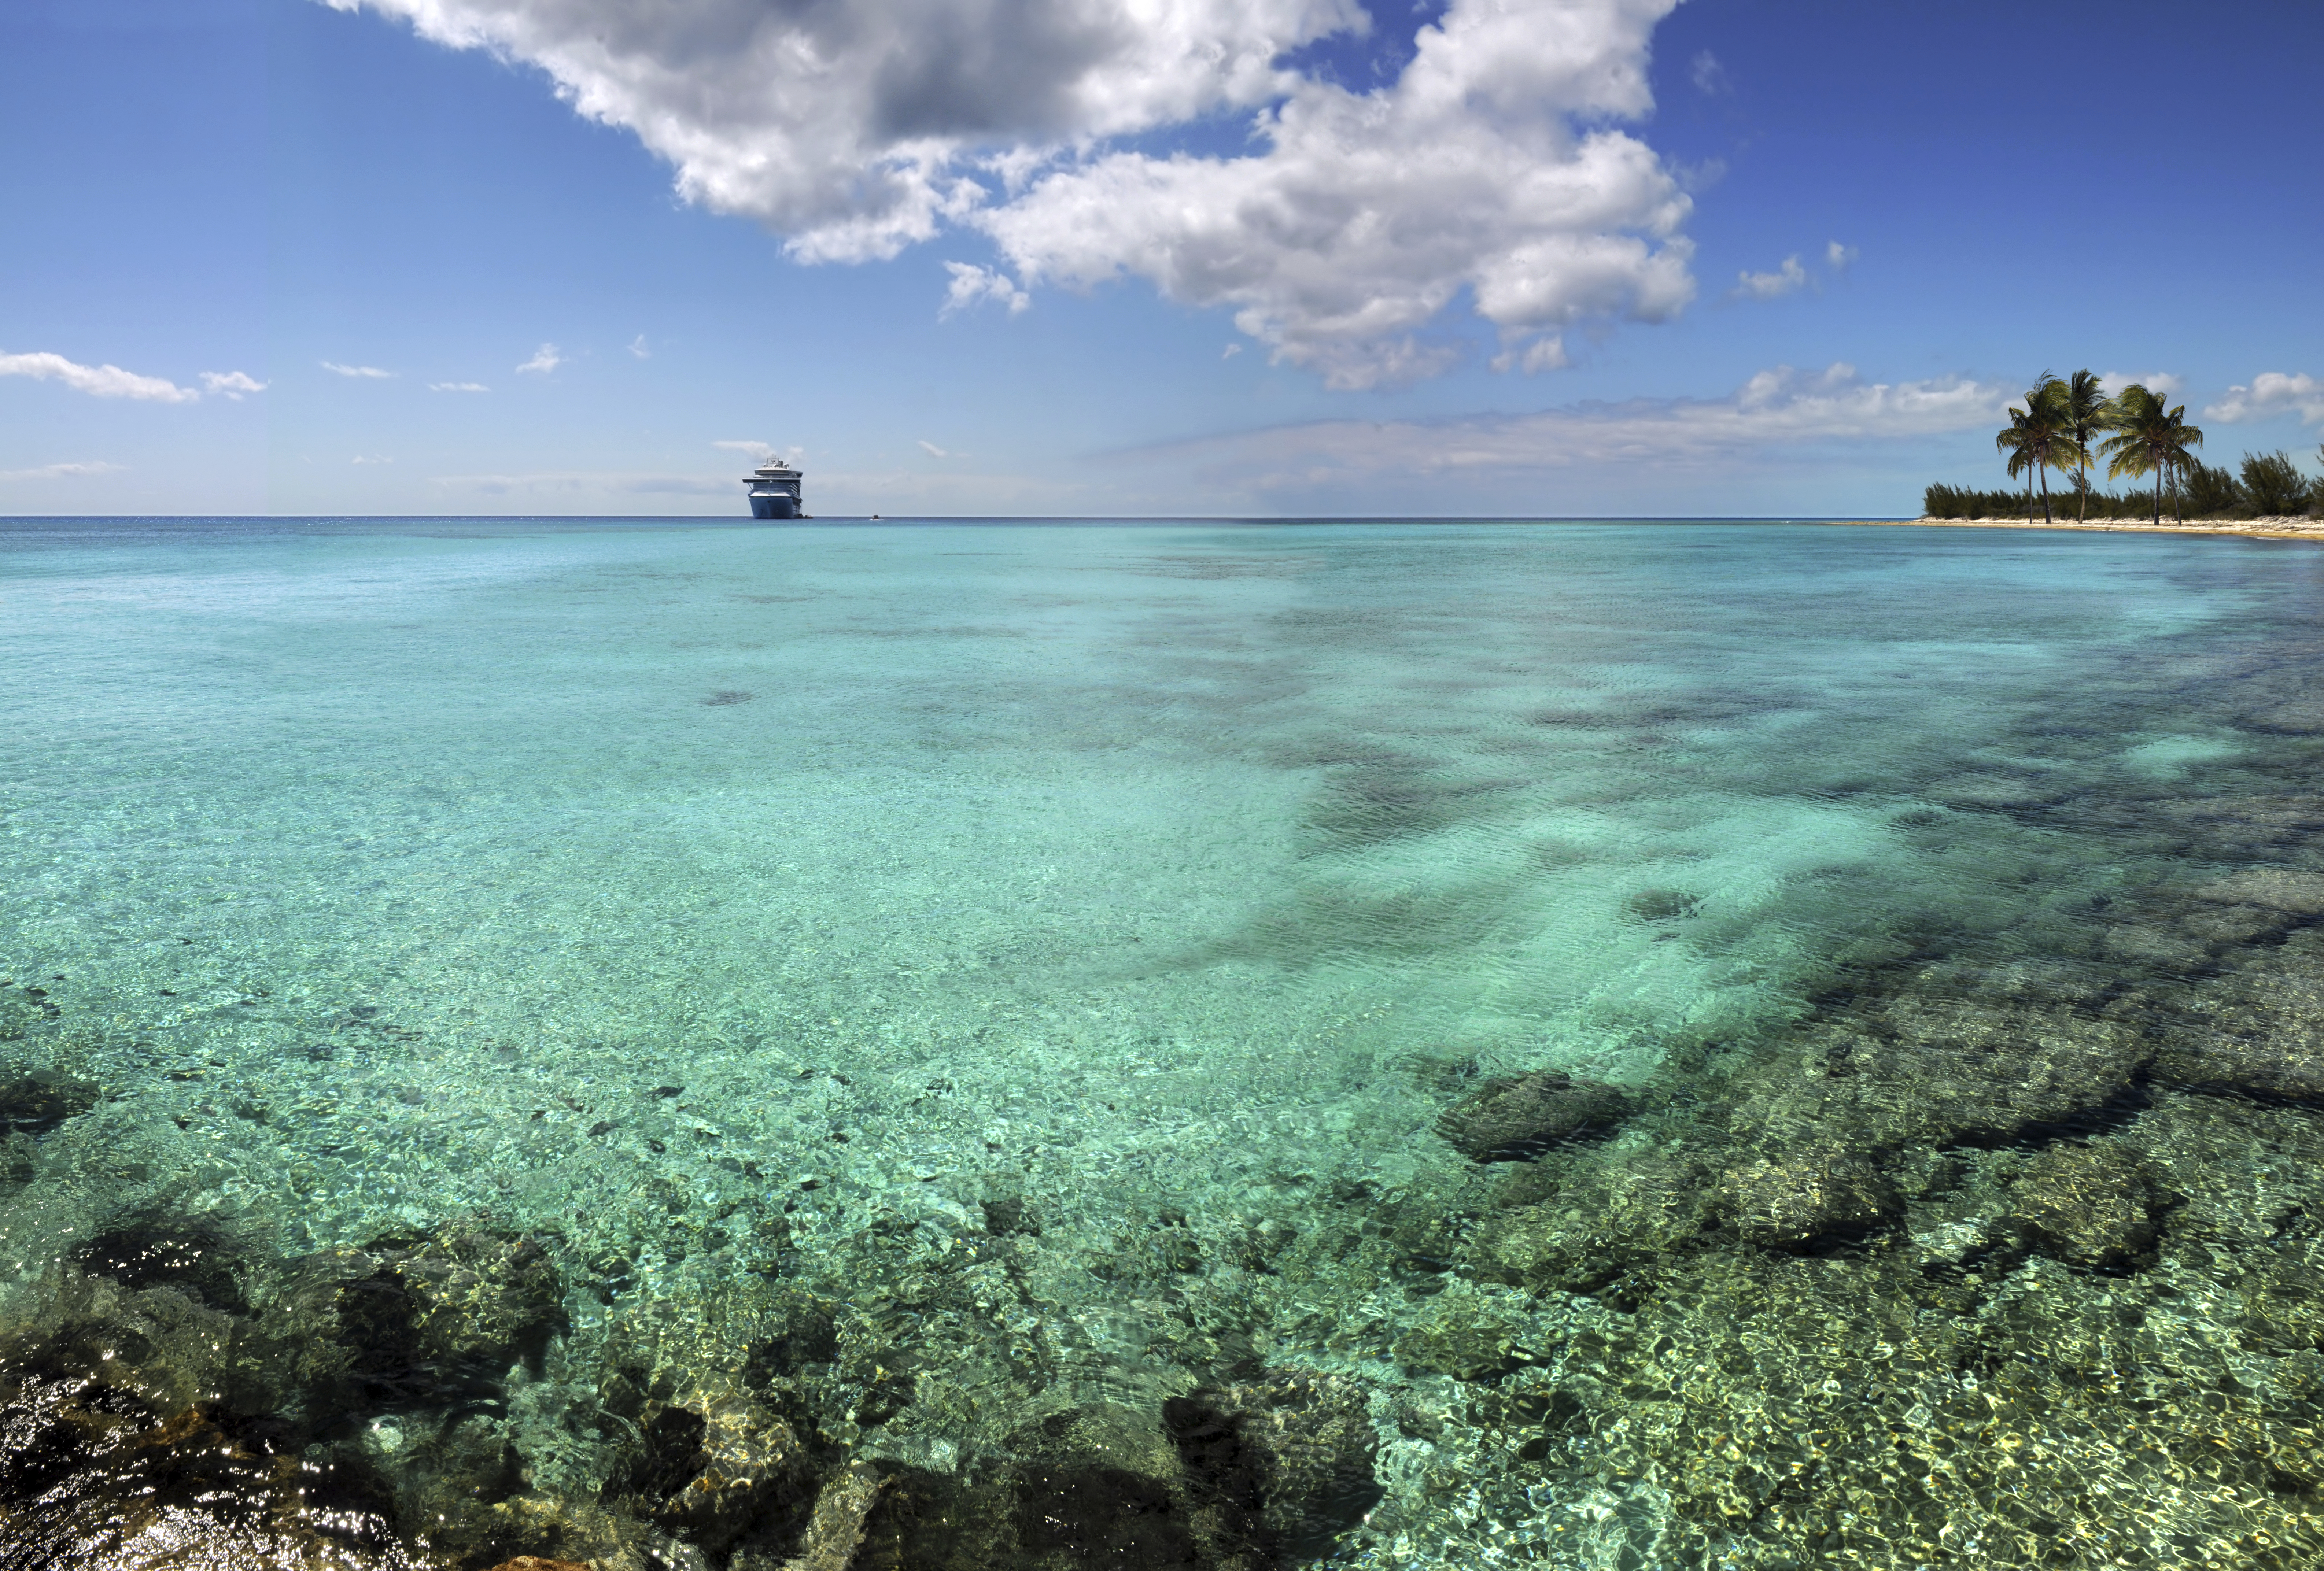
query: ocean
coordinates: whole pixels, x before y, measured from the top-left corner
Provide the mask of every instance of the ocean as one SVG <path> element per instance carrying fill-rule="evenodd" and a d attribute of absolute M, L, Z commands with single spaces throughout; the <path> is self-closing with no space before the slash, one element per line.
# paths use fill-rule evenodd
<path fill-rule="evenodd" d="M 804 523 L 452 519 L 0 521 L 0 1566 L 491 1566 L 526 1553 L 633 1571 L 1366 1566 L 2315 1566 L 2324 1531 L 2324 556 L 2296 542 L 1763 523 Z"/>

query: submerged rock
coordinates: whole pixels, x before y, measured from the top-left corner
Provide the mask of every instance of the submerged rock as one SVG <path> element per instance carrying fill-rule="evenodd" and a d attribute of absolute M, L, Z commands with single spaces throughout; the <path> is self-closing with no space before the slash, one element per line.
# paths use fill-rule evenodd
<path fill-rule="evenodd" d="M 816 1472 L 807 1447 L 789 1424 L 760 1403 L 741 1392 L 696 1389 L 682 1403 L 650 1401 L 641 1414 L 640 1438 L 627 1462 L 605 1484 L 604 1498 L 628 1506 L 669 1534 L 717 1554 L 747 1535 L 789 1539 L 813 1507 L 816 1493 Z"/>
<path fill-rule="evenodd" d="M 870 1516 L 887 1487 L 890 1479 L 871 1464 L 859 1461 L 841 1469 L 822 1484 L 796 1554 L 780 1561 L 780 1571 L 852 1571 L 858 1566 L 858 1553 L 867 1535 Z"/>
<path fill-rule="evenodd" d="M 2074 979 L 2037 975 L 2021 989 L 2008 979 L 1934 977 L 1926 988 L 1853 1001 L 1803 1034 L 1794 1057 L 1775 1054 L 1738 1085 L 1744 1097 L 1733 1117 L 1735 1126 L 1792 1143 L 1830 1141 L 1837 1131 L 1859 1150 L 2004 1144 L 2033 1129 L 2087 1125 L 2137 1096 L 2136 1082 L 2153 1050 L 2144 1032 L 2131 1023 L 2084 1014 L 2070 995 L 2052 996 Z M 1964 981 L 1981 984 L 1985 991 L 1962 996 L 1951 990 Z"/>
<path fill-rule="evenodd" d="M 234 1272 L 235 1246 L 217 1227 L 198 1219 L 148 1214 L 124 1218 L 73 1251 L 71 1259 L 89 1274 L 109 1278 L 133 1291 L 156 1286 L 171 1286 L 217 1309 L 246 1314 L 248 1307 Z"/>
<path fill-rule="evenodd" d="M 137 1289 L 65 1263 L 14 1309 L 15 1322 L 0 1330 L 0 1563 L 14 1567 L 180 1565 L 189 1551 L 232 1550 L 218 1565 L 345 1567 L 345 1571 L 405 1571 L 422 1563 L 398 1540 L 392 1492 L 359 1456 L 309 1448 L 313 1433 L 290 1357 L 246 1318 L 226 1313 L 169 1282 Z"/>
<path fill-rule="evenodd" d="M 1619 1157 L 1578 1164 L 1553 1199 L 1498 1212 L 1481 1221 L 1465 1250 L 1468 1259 L 1487 1278 L 1531 1287 L 1592 1293 L 1641 1265 L 1696 1245 L 1715 1223 L 1715 1187 L 1706 1164 L 1692 1160 L 1650 1155 Z"/>
<path fill-rule="evenodd" d="M 374 1408 L 423 1407 L 450 1402 L 490 1391 L 512 1362 L 537 1362 L 549 1339 L 565 1328 L 562 1281 L 545 1251 L 535 1241 L 499 1229 L 476 1224 L 456 1224 L 427 1236 L 382 1238 L 364 1253 L 376 1269 L 338 1285 L 336 1306 L 338 1337 L 350 1355 L 349 1372 L 364 1398 Z"/>
<path fill-rule="evenodd" d="M 94 1107 L 99 1098 L 99 1089 L 91 1083 L 41 1069 L 0 1079 L 0 1135 L 14 1130 L 39 1135 Z"/>
<path fill-rule="evenodd" d="M 2277 952 L 2188 1000 L 2186 1017 L 2166 1031 L 2152 1067 L 2156 1079 L 2193 1087 L 2301 1101 L 2324 1101 L 2324 965 L 2306 933 Z"/>
<path fill-rule="evenodd" d="M 2069 1263 L 2098 1270 L 2121 1269 L 2151 1249 L 2159 1232 L 2162 1199 L 2145 1165 L 2132 1152 L 2110 1143 L 2057 1145 L 2036 1155 L 2015 1181 L 2013 1217 L 2041 1249 Z"/>
<path fill-rule="evenodd" d="M 1623 1116 L 1624 1099 L 1613 1087 L 1576 1079 L 1561 1070 L 1537 1070 L 1522 1076 L 1492 1079 L 1445 1112 L 1436 1123 L 1437 1133 L 1464 1154 L 1480 1162 L 1529 1160 L 1560 1142 L 1612 1125 Z"/>
<path fill-rule="evenodd" d="M 2305 1240 L 2267 1256 L 2242 1282 L 2244 1335 L 2247 1341 L 2269 1351 L 2295 1353 L 2324 1350 L 2324 1263 L 2319 1263 L 2315 1240 Z"/>
<path fill-rule="evenodd" d="M 1722 1185 L 1738 1235 L 1762 1247 L 1799 1250 L 1863 1235 L 1895 1218 L 1902 1211 L 1899 1198 L 1888 1181 L 1862 1156 L 1830 1145 L 1811 1145 L 1758 1158 L 1727 1172 Z"/>
<path fill-rule="evenodd" d="M 1434 1300 L 1427 1314 L 1397 1340 L 1393 1351 L 1397 1363 L 1411 1373 L 1447 1374 L 1467 1382 L 1491 1382 L 1526 1364 L 1537 1362 L 1546 1354 L 1529 1321 L 1508 1300 L 1507 1294 L 1462 1282 Z"/>
<path fill-rule="evenodd" d="M 1344 1376 L 1301 1372 L 1194 1392 L 1165 1403 L 1164 1422 L 1184 1464 L 1194 1535 L 1217 1566 L 1258 1568 L 1297 1565 L 1328 1554 L 1340 1535 L 1357 1524 L 1383 1493 L 1373 1472 L 1378 1442 L 1363 1387 Z"/>

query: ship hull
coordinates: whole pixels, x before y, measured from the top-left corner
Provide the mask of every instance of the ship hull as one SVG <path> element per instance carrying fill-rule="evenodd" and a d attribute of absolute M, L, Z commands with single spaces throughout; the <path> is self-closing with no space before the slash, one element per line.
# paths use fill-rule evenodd
<path fill-rule="evenodd" d="M 752 495 L 750 501 L 753 518 L 761 519 L 793 519 L 798 516 L 794 500 L 786 494 L 770 495 Z"/>

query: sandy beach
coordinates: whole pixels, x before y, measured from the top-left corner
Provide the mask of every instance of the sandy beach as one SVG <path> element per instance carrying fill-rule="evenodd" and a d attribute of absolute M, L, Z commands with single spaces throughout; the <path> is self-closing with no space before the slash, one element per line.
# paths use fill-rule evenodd
<path fill-rule="evenodd" d="M 2016 518 L 1944 519 L 1925 517 L 1911 519 L 1860 520 L 1830 520 L 1841 526 L 1905 525 L 1945 527 L 2236 535 L 2258 537 L 2324 540 L 2324 518 L 2271 517 L 2245 519 L 2154 523 L 2113 519 L 2080 522 L 2070 519 L 2031 523 Z"/>

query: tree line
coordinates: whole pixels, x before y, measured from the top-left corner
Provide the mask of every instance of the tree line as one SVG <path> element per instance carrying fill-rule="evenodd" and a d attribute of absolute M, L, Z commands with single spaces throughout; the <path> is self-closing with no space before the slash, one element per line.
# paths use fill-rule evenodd
<path fill-rule="evenodd" d="M 2076 519 L 2149 517 L 2159 525 L 2167 488 L 2174 519 L 2283 516 L 2324 510 L 2324 480 L 2310 481 L 2284 451 L 2244 455 L 2238 473 L 2203 464 L 2191 451 L 2204 442 L 2204 432 L 2186 422 L 2184 405 L 2167 406 L 2162 396 L 2138 382 L 2108 398 L 2097 375 L 2084 369 L 2065 379 L 2047 372 L 2008 413 L 2009 422 L 1995 438 L 2012 478 L 2025 476 L 2025 493 L 1932 484 L 1924 492 L 1924 517 L 1942 518 L 1993 517 L 2024 509 L 2032 522 L 2038 476 L 2043 519 L 2055 522 L 2048 478 L 2052 468 L 2070 482 Z M 2108 480 L 2153 478 L 2152 492 L 2116 494 L 2097 490 L 2089 478 L 2093 463 L 2103 459 Z"/>

